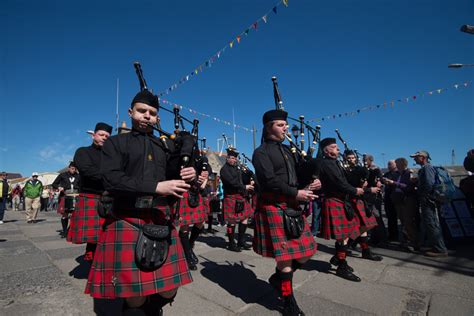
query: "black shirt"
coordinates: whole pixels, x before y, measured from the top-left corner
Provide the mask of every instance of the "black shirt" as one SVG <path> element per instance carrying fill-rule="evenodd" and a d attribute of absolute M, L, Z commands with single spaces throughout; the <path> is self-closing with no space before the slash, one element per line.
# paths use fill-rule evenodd
<path fill-rule="evenodd" d="M 349 184 L 355 187 L 359 187 L 361 188 L 364 183 L 368 178 L 369 173 L 368 169 L 359 165 L 355 165 L 357 166 L 352 167 L 345 170 L 346 174 L 346 177 Z"/>
<path fill-rule="evenodd" d="M 275 141 L 266 140 L 253 152 L 252 162 L 255 168 L 257 178 L 261 192 L 278 193 L 293 197 L 296 197 L 298 191 L 297 186 L 296 163 L 295 159 L 288 146 Z"/>
<path fill-rule="evenodd" d="M 64 188 L 65 191 L 73 189 L 74 190 L 79 190 L 80 188 L 80 176 L 78 173 L 72 174 L 69 173 L 69 170 L 58 175 L 57 177 L 52 184 L 53 188 L 57 189 L 60 187 Z"/>
<path fill-rule="evenodd" d="M 115 195 L 119 194 L 136 196 L 145 195 L 155 195 L 157 183 L 166 180 L 166 174 L 167 158 L 164 147 L 159 139 L 152 134 L 146 134 L 133 130 L 129 133 L 116 135 L 109 138 L 104 144 L 102 151 L 101 167 L 100 172 L 102 173 L 104 188 Z"/>
<path fill-rule="evenodd" d="M 224 194 L 232 194 L 241 193 L 241 194 L 245 193 L 245 185 L 243 184 L 241 171 L 236 165 L 232 166 L 227 163 L 220 169 L 220 176 L 223 186 Z"/>
<path fill-rule="evenodd" d="M 343 168 L 339 164 L 339 162 L 335 159 L 324 157 L 321 161 L 320 176 L 320 180 L 322 185 L 322 189 L 326 197 L 345 195 L 355 196 L 357 191 L 355 187 L 349 184 L 346 178 Z"/>
<path fill-rule="evenodd" d="M 101 152 L 101 147 L 93 144 L 87 147 L 82 147 L 76 150 L 74 157 L 74 162 L 81 175 L 81 183 L 80 192 L 85 193 L 101 194 L 104 190 L 102 182 L 102 177 L 100 172 Z"/>

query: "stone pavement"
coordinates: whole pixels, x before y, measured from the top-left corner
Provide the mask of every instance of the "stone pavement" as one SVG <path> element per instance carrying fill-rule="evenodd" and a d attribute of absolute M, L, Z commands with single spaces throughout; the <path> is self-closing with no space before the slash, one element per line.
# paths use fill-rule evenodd
<path fill-rule="evenodd" d="M 295 274 L 294 283 L 297 300 L 307 315 L 365 315 L 369 314 L 384 315 L 474 315 L 474 246 L 459 247 L 448 259 L 430 259 L 417 254 L 398 251 L 392 244 L 392 249 L 373 249 L 384 257 L 383 262 L 372 262 L 356 258 L 349 258 L 349 262 L 362 279 L 360 283 L 349 282 L 335 276 L 335 271 L 328 262 L 334 252 L 333 242 L 317 239 L 319 251 L 304 268 Z M 92 300 L 83 293 L 87 277 L 88 266 L 81 260 L 85 245 L 72 245 L 59 237 L 60 222 L 58 214 L 50 212 L 39 214 L 40 223 L 26 224 L 23 212 L 6 211 L 5 224 L 0 225 L 0 315 L 92 315 Z M 194 282 L 180 289 L 172 307 L 166 307 L 165 315 L 279 315 L 278 303 L 272 288 L 266 281 L 274 270 L 274 260 L 260 257 L 251 251 L 235 253 L 224 250 L 226 242 L 224 229 L 218 226 L 219 232 L 214 235 L 203 235 L 196 244 L 195 251 L 200 260 L 199 269 L 193 273 Z M 355 251 L 354 256 L 359 257 L 360 253 Z"/>

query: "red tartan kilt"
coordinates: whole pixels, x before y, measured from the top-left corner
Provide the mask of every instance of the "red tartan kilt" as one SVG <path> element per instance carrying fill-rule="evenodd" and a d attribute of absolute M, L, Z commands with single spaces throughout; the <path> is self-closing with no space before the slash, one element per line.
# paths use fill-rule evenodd
<path fill-rule="evenodd" d="M 85 292 L 95 298 L 124 298 L 138 296 L 146 296 L 171 290 L 192 282 L 192 280 L 176 228 L 173 227 L 171 235 L 171 244 L 166 262 L 157 270 L 150 272 L 141 271 L 135 264 L 135 247 L 139 234 L 138 229 L 128 224 L 124 220 L 140 225 L 147 223 L 164 224 L 164 212 L 158 211 L 147 211 L 141 210 L 136 212 L 136 217 L 128 217 L 130 212 L 126 215 L 118 215 L 122 220 L 112 220 L 107 226 L 105 231 L 101 234 L 89 276 Z"/>
<path fill-rule="evenodd" d="M 70 225 L 67 237 L 67 241 L 75 244 L 90 243 L 97 243 L 105 220 L 98 215 L 97 210 L 100 195 L 92 194 L 87 194 L 81 193 L 76 205 L 76 209 L 72 214 L 70 221 Z"/>
<path fill-rule="evenodd" d="M 210 211 L 210 200 L 208 196 L 204 197 L 204 195 L 202 198 L 204 210 L 205 210 L 206 216 L 209 216 L 211 212 Z"/>
<path fill-rule="evenodd" d="M 64 195 L 60 197 L 59 196 L 58 202 L 57 213 L 64 217 L 65 213 L 65 197 Z M 77 208 L 77 198 L 76 200 L 76 210 Z M 69 211 L 68 214 L 72 213 L 74 212 Z"/>
<path fill-rule="evenodd" d="M 241 194 L 230 194 L 224 196 L 223 204 L 223 208 L 224 220 L 229 224 L 235 224 L 240 222 L 248 218 L 252 217 L 254 210 L 248 200 L 244 198 Z M 244 210 L 240 213 L 235 213 L 235 205 L 236 201 L 244 201 Z"/>
<path fill-rule="evenodd" d="M 351 202 L 356 214 L 354 218 L 357 224 L 360 228 L 367 228 L 364 230 L 369 230 L 377 226 L 377 221 L 375 217 L 376 216 L 372 214 L 369 218 L 366 214 L 365 209 L 365 205 L 363 201 L 359 199 L 352 199 Z"/>
<path fill-rule="evenodd" d="M 355 239 L 360 235 L 359 231 L 359 227 L 355 219 L 358 216 L 355 214 L 353 219 L 349 221 L 346 216 L 344 209 L 344 203 L 341 199 L 330 197 L 332 198 L 326 198 L 323 200 L 322 217 L 322 234 L 325 239 L 331 239 L 342 240 L 348 238 Z"/>
<path fill-rule="evenodd" d="M 179 221 L 176 225 L 186 225 L 197 224 L 205 222 L 207 218 L 207 211 L 204 205 L 203 200 L 201 195 L 199 193 L 199 205 L 195 208 L 191 208 L 188 203 L 188 192 L 185 192 L 182 199 L 180 199 L 180 214 Z"/>
<path fill-rule="evenodd" d="M 302 235 L 297 239 L 288 239 L 285 232 L 283 220 L 283 211 L 274 205 L 277 203 L 283 203 L 279 205 L 284 209 L 289 205 L 292 207 L 297 207 L 296 200 L 290 201 L 274 196 L 273 203 L 271 198 L 265 198 L 265 202 L 260 201 L 254 217 L 255 225 L 254 231 L 253 248 L 255 252 L 265 257 L 271 257 L 278 261 L 283 261 L 313 256 L 316 253 L 317 245 L 311 233 L 305 216 L 305 226 Z"/>

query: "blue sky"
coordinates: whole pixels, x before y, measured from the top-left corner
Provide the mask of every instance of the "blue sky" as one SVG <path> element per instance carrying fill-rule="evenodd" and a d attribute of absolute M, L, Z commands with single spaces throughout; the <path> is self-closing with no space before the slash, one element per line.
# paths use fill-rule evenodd
<path fill-rule="evenodd" d="M 270 14 L 266 25 L 261 24 L 238 44 L 224 52 L 215 64 L 164 97 L 168 100 L 223 119 L 232 120 L 232 107 L 235 112 L 235 122 L 243 126 L 260 128 L 262 113 L 274 107 L 270 76 L 277 75 L 285 107 L 292 116 L 304 115 L 313 118 L 353 111 L 365 106 L 379 104 L 472 80 L 471 87 L 445 92 L 388 108 L 322 122 L 322 137 L 335 136 L 334 129 L 338 128 L 351 147 L 373 154 L 379 165 L 390 158 L 405 157 L 419 149 L 429 150 L 435 164 L 451 163 L 451 149 L 455 150 L 457 164 L 461 163 L 468 149 L 473 147 L 474 68 L 447 69 L 449 63 L 474 63 L 474 36 L 458 31 L 462 24 L 473 24 L 474 3 L 468 0 L 448 1 L 389 1 L 383 0 L 351 1 L 289 0 L 289 8 L 280 7 L 277 15 Z M 33 171 L 55 171 L 62 168 L 73 155 L 76 148 L 91 143 L 87 132 L 100 120 L 115 125 L 116 79 L 120 79 L 119 109 L 121 120 L 129 121 L 126 110 L 139 87 L 132 64 L 140 60 L 148 85 L 156 91 L 163 91 L 205 61 L 259 18 L 277 2 L 272 0 L 184 1 L 35 1 L 7 0 L 0 3 L 0 26 L 3 31 L 0 48 L 0 99 L 1 109 L 0 146 L 0 169 L 29 175 Z M 232 137 L 232 127 L 198 116 L 201 122 L 200 133 L 214 150 L 223 132 Z M 252 150 L 252 134 L 237 128 L 237 147 L 250 157 Z M 161 112 L 164 129 L 172 131 L 172 116 Z"/>

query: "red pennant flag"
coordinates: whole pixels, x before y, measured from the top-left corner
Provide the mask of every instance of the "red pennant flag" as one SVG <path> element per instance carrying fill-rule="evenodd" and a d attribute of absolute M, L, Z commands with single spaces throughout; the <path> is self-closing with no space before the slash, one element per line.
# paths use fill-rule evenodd
<path fill-rule="evenodd" d="M 240 43 L 240 41 L 241 37 L 239 36 L 237 36 L 237 42 Z"/>
<path fill-rule="evenodd" d="M 253 22 L 253 27 L 256 31 L 257 29 L 257 25 L 258 25 L 256 21 L 254 24 Z"/>

